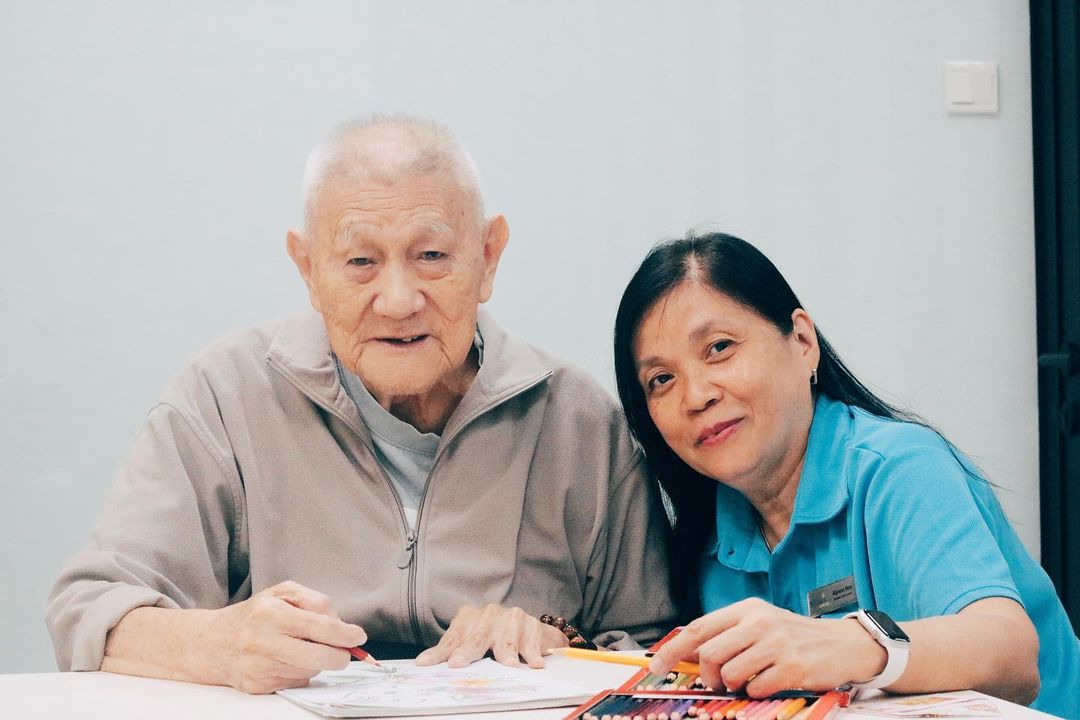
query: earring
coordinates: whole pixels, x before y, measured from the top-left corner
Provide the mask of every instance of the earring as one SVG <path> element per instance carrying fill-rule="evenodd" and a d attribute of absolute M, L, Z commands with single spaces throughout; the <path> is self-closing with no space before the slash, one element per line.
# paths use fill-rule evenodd
<path fill-rule="evenodd" d="M 818 373 L 816 367 L 812 372 L 810 379 L 810 385 L 815 387 L 818 383 Z"/>

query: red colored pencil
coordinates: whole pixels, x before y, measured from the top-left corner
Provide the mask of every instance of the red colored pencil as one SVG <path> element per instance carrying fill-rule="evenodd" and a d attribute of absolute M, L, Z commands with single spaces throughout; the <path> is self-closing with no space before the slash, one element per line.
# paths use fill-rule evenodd
<path fill-rule="evenodd" d="M 809 713 L 806 717 L 806 720 L 823 720 L 842 700 L 844 693 L 835 690 L 831 690 L 823 695 L 812 705 Z"/>
<path fill-rule="evenodd" d="M 348 648 L 348 650 L 355 659 L 369 663 L 377 667 L 382 668 L 381 664 L 372 656 L 360 647 Z"/>

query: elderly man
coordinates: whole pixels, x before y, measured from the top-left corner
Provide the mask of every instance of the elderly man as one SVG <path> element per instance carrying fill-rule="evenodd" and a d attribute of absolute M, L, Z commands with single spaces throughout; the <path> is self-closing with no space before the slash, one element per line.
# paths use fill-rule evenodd
<path fill-rule="evenodd" d="M 111 671 L 233 686 L 256 693 L 302 684 L 320 670 L 344 667 L 354 646 L 398 658 L 428 648 L 417 661 L 463 665 L 490 651 L 502 663 L 540 665 L 542 649 L 567 643 L 563 633 L 536 620 L 540 612 L 566 616 L 588 635 L 621 629 L 640 642 L 656 638 L 674 619 L 665 563 L 666 524 L 655 488 L 611 398 L 582 372 L 508 335 L 477 307 L 488 299 L 510 230 L 501 215 L 485 219 L 476 173 L 466 153 L 445 129 L 421 119 L 393 116 L 349 123 L 311 154 L 304 177 L 305 227 L 287 235 L 287 245 L 317 310 L 238 332 L 215 343 L 179 374 L 147 417 L 86 550 L 69 561 L 52 591 L 46 614 L 61 669 Z"/>

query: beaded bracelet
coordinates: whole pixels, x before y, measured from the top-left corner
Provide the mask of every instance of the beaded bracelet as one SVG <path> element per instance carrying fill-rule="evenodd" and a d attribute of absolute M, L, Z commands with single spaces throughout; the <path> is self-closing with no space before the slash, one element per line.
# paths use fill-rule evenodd
<path fill-rule="evenodd" d="M 542 614 L 539 619 L 541 623 L 552 626 L 561 631 L 569 641 L 570 647 L 596 650 L 597 646 L 583 635 L 572 625 L 567 622 L 565 618 L 561 617 L 554 617 L 549 614 Z"/>

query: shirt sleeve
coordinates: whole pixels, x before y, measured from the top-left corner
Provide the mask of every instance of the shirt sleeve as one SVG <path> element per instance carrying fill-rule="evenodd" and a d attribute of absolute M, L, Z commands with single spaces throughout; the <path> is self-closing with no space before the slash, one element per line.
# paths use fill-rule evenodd
<path fill-rule="evenodd" d="M 583 612 L 584 626 L 593 630 L 600 643 L 614 649 L 633 649 L 636 643 L 646 647 L 667 633 L 677 620 L 677 611 L 670 592 L 667 553 L 670 530 L 656 484 L 649 475 L 641 451 L 634 449 L 631 465 L 613 484 L 609 494 L 603 533 L 596 544 L 589 565 Z"/>
<path fill-rule="evenodd" d="M 948 447 L 909 447 L 885 459 L 878 456 L 866 487 L 862 488 L 866 548 L 877 607 L 903 620 L 953 614 L 977 600 L 989 597 L 1006 597 L 1021 602 L 1013 577 L 993 530 L 996 500 L 986 480 L 970 473 Z M 974 483 L 986 483 L 986 488 L 975 488 Z"/>
<path fill-rule="evenodd" d="M 152 409 L 114 485 L 87 547 L 67 562 L 50 592 L 45 619 L 53 640 L 57 664 L 61 670 L 99 670 L 103 657 L 107 633 L 132 609 L 143 606 L 174 608 L 221 608 L 240 592 L 247 592 L 247 550 L 243 519 L 243 498 L 236 466 L 230 467 L 220 449 L 215 449 L 209 433 L 190 416 L 165 403 Z"/>

